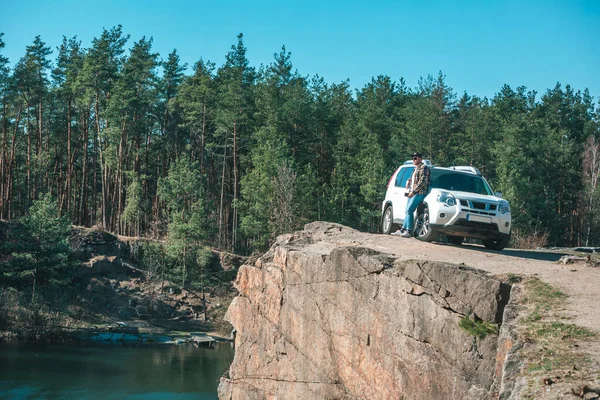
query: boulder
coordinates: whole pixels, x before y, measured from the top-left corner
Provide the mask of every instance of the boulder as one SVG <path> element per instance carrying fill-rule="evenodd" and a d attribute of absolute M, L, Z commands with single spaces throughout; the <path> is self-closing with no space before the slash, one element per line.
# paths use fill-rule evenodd
<path fill-rule="evenodd" d="M 91 269 L 91 275 L 108 275 L 119 271 L 119 267 L 121 266 L 121 262 L 119 258 L 115 256 L 98 256 L 93 258 L 89 261 L 89 265 Z"/>

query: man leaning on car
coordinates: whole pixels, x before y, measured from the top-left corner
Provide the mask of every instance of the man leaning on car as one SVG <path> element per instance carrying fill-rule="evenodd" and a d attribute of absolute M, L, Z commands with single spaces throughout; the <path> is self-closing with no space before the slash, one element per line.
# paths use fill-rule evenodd
<path fill-rule="evenodd" d="M 406 215 L 404 219 L 404 223 L 401 229 L 391 234 L 394 235 L 398 235 L 405 238 L 411 237 L 414 224 L 414 212 L 423 201 L 428 193 L 430 181 L 430 170 L 423 162 L 422 153 L 416 152 L 412 155 L 412 159 L 415 169 L 411 177 L 407 182 L 406 188 L 410 190 L 405 194 L 408 198 L 406 209 Z"/>

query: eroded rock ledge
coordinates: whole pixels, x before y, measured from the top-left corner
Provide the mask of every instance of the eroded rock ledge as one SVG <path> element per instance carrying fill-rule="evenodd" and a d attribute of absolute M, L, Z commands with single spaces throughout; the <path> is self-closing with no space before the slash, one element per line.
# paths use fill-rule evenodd
<path fill-rule="evenodd" d="M 236 329 L 236 353 L 227 378 L 222 379 L 219 389 L 219 399 L 485 399 L 498 396 L 505 356 L 511 347 L 510 341 L 492 334 L 477 340 L 458 326 L 460 319 L 467 315 L 479 320 L 501 324 L 510 288 L 483 272 L 467 267 L 437 262 L 401 261 L 361 245 L 354 230 L 337 224 L 316 222 L 293 234 L 281 236 L 271 249 L 252 265 L 242 265 L 235 284 L 240 294 L 232 303 L 226 316 Z M 340 245 L 340 238 L 347 238 L 347 245 Z"/>

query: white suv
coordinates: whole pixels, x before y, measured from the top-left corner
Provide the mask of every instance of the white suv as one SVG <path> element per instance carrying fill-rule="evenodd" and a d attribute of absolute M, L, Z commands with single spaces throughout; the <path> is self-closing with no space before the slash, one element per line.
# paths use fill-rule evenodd
<path fill-rule="evenodd" d="M 510 240 L 511 230 L 511 212 L 509 202 L 501 198 L 501 193 L 494 193 L 488 183 L 477 168 L 466 166 L 460 166 L 444 168 L 432 166 L 428 160 L 423 161 L 430 169 L 430 190 L 423 202 L 415 212 L 415 225 L 414 234 L 423 241 L 433 241 L 441 234 L 445 235 L 450 243 L 460 245 L 465 237 L 481 239 L 486 249 L 503 250 Z M 404 221 L 407 198 L 405 194 L 408 190 L 406 185 L 414 170 L 413 161 L 406 161 L 391 177 L 388 185 L 385 199 L 382 204 L 382 232 L 388 234 L 398 229 Z"/>

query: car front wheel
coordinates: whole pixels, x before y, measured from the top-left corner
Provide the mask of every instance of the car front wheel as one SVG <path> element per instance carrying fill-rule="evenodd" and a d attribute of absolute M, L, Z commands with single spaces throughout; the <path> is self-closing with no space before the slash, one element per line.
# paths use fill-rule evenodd
<path fill-rule="evenodd" d="M 429 212 L 428 207 L 424 207 L 417 217 L 416 221 L 415 232 L 418 239 L 423 241 L 430 242 L 434 241 L 438 236 L 438 232 L 430 226 L 430 216 Z"/>

